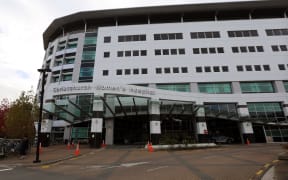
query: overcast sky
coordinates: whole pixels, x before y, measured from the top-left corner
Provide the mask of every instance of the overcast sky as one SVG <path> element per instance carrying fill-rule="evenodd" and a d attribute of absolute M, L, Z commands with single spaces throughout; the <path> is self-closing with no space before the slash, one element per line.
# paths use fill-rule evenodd
<path fill-rule="evenodd" d="M 40 68 L 44 57 L 43 41 L 42 34 L 45 30 L 55 18 L 81 11 L 89 10 L 110 9 L 132 7 L 161 5 L 191 3 L 239 1 L 240 0 L 156 0 L 86 0 L 0 0 L 0 100 L 3 98 L 8 98 L 9 100 L 13 100 L 19 96 L 21 91 L 31 89 L 32 86 L 35 91 L 39 76 L 37 69 Z"/>

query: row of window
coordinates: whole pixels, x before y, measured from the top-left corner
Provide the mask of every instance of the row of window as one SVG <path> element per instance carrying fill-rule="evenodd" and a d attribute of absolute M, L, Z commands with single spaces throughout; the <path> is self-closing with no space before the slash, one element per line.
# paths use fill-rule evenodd
<path fill-rule="evenodd" d="M 163 33 L 161 34 L 154 34 L 154 40 L 174 40 L 183 39 L 183 34 L 181 33 Z"/>
<path fill-rule="evenodd" d="M 242 53 L 253 52 L 251 53 L 256 52 L 264 52 L 264 50 L 263 46 L 241 46 L 239 47 L 232 47 L 232 52 L 235 53 Z"/>
<path fill-rule="evenodd" d="M 126 56 L 124 57 L 139 56 L 147 56 L 147 50 L 127 50 L 125 51 L 117 51 L 117 57 L 122 57 Z"/>
<path fill-rule="evenodd" d="M 139 41 L 146 41 L 146 36 L 145 34 L 141 34 L 139 35 L 126 35 L 118 36 L 118 42 L 124 42 Z"/>
<path fill-rule="evenodd" d="M 286 51 L 288 51 L 287 46 L 288 45 L 272 45 L 271 47 L 273 52 Z"/>
<path fill-rule="evenodd" d="M 182 73 L 188 73 L 188 67 L 171 67 L 173 68 L 168 67 L 160 68 L 162 67 L 158 67 L 156 68 L 155 69 L 155 73 L 158 74 L 166 74 L 175 73 L 173 74 Z M 229 67 L 227 66 L 196 66 L 195 69 L 196 73 L 209 72 L 229 72 Z M 268 65 L 237 65 L 236 68 L 238 72 L 251 71 L 270 71 L 270 66 Z M 117 70 L 116 73 L 116 75 L 120 75 L 124 74 L 126 75 L 130 75 L 132 71 L 128 70 L 127 69 L 127 73 L 122 73 L 122 70 Z M 284 64 L 278 64 L 279 70 L 286 70 L 286 68 Z M 103 71 L 103 76 L 108 76 L 108 70 L 104 70 Z M 147 68 L 145 71 L 146 72 L 141 74 L 147 74 L 148 72 Z M 137 72 L 132 74 L 139 74 L 139 71 L 134 71 Z M 287 70 L 288 68 L 288 63 L 287 65 Z"/>
<path fill-rule="evenodd" d="M 136 68 L 134 69 L 117 69 L 116 71 L 116 75 L 129 75 L 134 74 L 132 75 L 137 75 L 141 73 L 142 74 L 148 74 L 148 69 L 146 68 L 142 68 L 140 69 Z M 107 76 L 109 75 L 109 71 L 107 70 L 103 70 L 103 76 Z"/>
<path fill-rule="evenodd" d="M 193 48 L 192 50 L 194 55 L 195 54 L 206 54 L 210 53 L 208 54 L 224 53 L 224 48 L 222 47 L 210 47 L 208 48 Z"/>
<path fill-rule="evenodd" d="M 155 53 L 156 56 L 163 55 L 179 55 L 177 54 L 182 55 L 186 54 L 185 53 L 185 49 L 184 48 L 180 48 L 178 49 L 155 49 L 154 53 Z"/>
<path fill-rule="evenodd" d="M 258 35 L 258 34 L 257 30 L 239 30 L 237 31 L 228 31 L 228 37 L 257 37 Z"/>
<path fill-rule="evenodd" d="M 191 39 L 199 39 L 214 38 L 220 38 L 220 32 L 218 31 L 212 31 L 210 32 L 191 32 L 190 35 Z"/>
<path fill-rule="evenodd" d="M 267 29 L 265 30 L 268 37 L 269 36 L 287 36 L 288 34 L 288 28 L 283 29 L 285 28 L 281 29 Z"/>

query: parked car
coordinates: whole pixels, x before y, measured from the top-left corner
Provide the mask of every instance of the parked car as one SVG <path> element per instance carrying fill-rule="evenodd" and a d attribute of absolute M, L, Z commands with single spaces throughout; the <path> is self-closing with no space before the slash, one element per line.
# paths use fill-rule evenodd
<path fill-rule="evenodd" d="M 215 143 L 223 143 L 232 144 L 230 143 L 234 142 L 234 138 L 226 136 L 220 135 L 218 136 L 214 136 L 210 139 Z"/>

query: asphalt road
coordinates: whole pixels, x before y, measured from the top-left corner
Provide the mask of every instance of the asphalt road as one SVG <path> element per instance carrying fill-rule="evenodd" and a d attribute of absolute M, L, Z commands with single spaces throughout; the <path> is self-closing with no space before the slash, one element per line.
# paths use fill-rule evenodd
<path fill-rule="evenodd" d="M 63 180 L 86 179 L 106 180 L 123 179 L 127 180 L 132 179 L 142 180 L 147 179 L 151 180 L 155 179 L 159 180 L 163 179 L 168 180 L 178 179 L 176 180 L 211 179 L 243 179 L 247 180 L 264 172 L 259 170 L 276 160 L 279 153 L 284 151 L 279 144 L 255 144 L 253 145 L 234 145 L 224 146 L 219 148 L 176 151 L 161 151 L 150 153 L 144 150 L 138 149 L 121 149 L 117 148 L 109 149 L 105 149 L 101 151 L 93 151 L 84 155 L 68 160 L 45 166 L 29 168 L 19 167 L 0 167 L 0 177 L 6 180 L 27 179 L 39 179 L 44 180 L 59 179 Z M 8 170 L 2 170 L 6 168 Z"/>

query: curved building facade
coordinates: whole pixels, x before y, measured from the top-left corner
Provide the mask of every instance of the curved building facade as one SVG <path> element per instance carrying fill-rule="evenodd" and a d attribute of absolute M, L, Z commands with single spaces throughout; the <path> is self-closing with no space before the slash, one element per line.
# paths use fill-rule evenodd
<path fill-rule="evenodd" d="M 46 76 L 44 101 L 45 119 L 42 130 L 47 142 L 76 139 L 86 140 L 94 147 L 99 147 L 103 140 L 108 144 L 142 144 L 150 140 L 155 143 L 207 142 L 214 136 L 224 135 L 233 138 L 235 142 L 244 142 L 248 139 L 253 142 L 288 141 L 287 119 L 288 115 L 288 3 L 283 0 L 259 1 L 228 3 L 177 5 L 80 12 L 63 17 L 54 20 L 43 34 L 45 53 L 43 67 L 48 67 L 53 71 Z"/>

